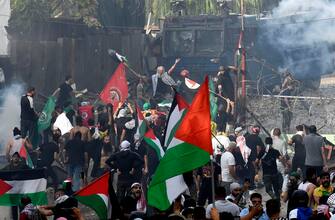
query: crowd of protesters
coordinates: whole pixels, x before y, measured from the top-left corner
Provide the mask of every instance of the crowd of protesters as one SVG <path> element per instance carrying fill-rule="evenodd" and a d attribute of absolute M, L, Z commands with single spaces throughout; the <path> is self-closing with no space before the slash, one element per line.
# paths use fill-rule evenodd
<path fill-rule="evenodd" d="M 138 125 L 135 104 L 139 103 L 147 125 L 152 128 L 156 136 L 162 141 L 164 137 L 164 132 L 168 109 L 158 107 L 159 102 L 172 97 L 172 87 L 177 87 L 179 83 L 174 81 L 171 75 L 180 59 L 177 59 L 174 65 L 166 72 L 163 66 L 157 67 L 157 72 L 152 78 L 153 94 L 146 95 L 142 78 L 137 86 L 135 99 L 122 102 L 116 108 L 111 105 L 99 105 L 91 110 L 95 113 L 91 119 L 83 118 L 71 103 L 76 92 L 71 77 L 67 77 L 65 81 L 53 95 L 58 93 L 57 104 L 53 114 L 50 127 L 44 131 L 42 140 L 37 148 L 33 147 L 32 140 L 36 132 L 35 125 L 39 115 L 35 110 L 33 101 L 35 93 L 35 88 L 29 88 L 21 100 L 21 126 L 13 128 L 13 136 L 7 145 L 6 155 L 9 163 L 3 170 L 30 169 L 19 153 L 22 144 L 28 149 L 35 167 L 45 167 L 49 178 L 49 186 L 55 190 L 55 199 L 50 206 L 34 207 L 28 197 L 21 198 L 22 207 L 19 219 L 32 219 L 38 209 L 40 218 L 53 215 L 55 219 L 83 219 L 82 211 L 78 207 L 78 203 L 71 195 L 110 169 L 113 173 L 113 184 L 121 213 L 117 216 L 122 219 L 214 219 L 278 219 L 282 218 L 297 219 L 332 219 L 332 212 L 335 205 L 334 187 L 335 183 L 334 173 L 329 173 L 325 149 L 325 139 L 318 134 L 315 126 L 298 125 L 296 134 L 286 141 L 278 128 L 273 128 L 271 137 L 261 138 L 261 130 L 258 125 L 243 127 L 233 123 L 234 96 L 230 74 L 235 69 L 221 67 L 217 75 L 213 77 L 216 88 L 215 92 L 226 99 L 219 99 L 217 117 L 213 119 L 213 133 L 225 137 L 213 140 L 215 151 L 214 168 L 209 164 L 183 175 L 189 189 L 176 199 L 169 210 L 162 212 L 146 205 L 146 190 L 159 161 L 156 154 L 136 131 Z M 74 126 L 68 133 L 62 135 L 61 129 L 52 126 L 58 116 L 72 105 L 72 110 L 65 111 L 67 116 Z M 270 199 L 265 201 L 259 191 L 263 186 Z M 212 196 L 212 177 L 214 177 L 215 192 Z M 63 177 L 57 170 L 65 171 Z M 189 73 L 184 71 L 182 76 L 186 77 Z M 145 96 L 151 96 L 149 102 Z M 180 90 L 186 93 L 187 88 Z M 282 210 L 283 204 L 288 207 Z M 293 149 L 293 155 L 288 149 Z M 216 140 L 225 140 L 224 143 Z"/>

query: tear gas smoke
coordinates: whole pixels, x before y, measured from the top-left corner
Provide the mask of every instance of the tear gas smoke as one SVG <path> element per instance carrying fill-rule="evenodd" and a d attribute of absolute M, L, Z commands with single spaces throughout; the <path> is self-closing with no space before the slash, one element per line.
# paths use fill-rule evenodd
<path fill-rule="evenodd" d="M 0 107 L 0 154 L 4 154 L 5 152 L 5 147 L 9 139 L 12 135 L 12 131 L 14 127 L 16 127 L 20 128 L 20 100 L 24 90 L 23 86 L 19 84 L 13 84 L 4 89 L 2 93 L 3 95 L 0 99 L 1 102 Z"/>
<path fill-rule="evenodd" d="M 279 53 L 283 60 L 283 68 L 287 68 L 292 71 L 295 75 L 299 75 L 302 78 L 323 74 L 330 73 L 334 70 L 335 40 L 335 18 L 334 14 L 335 8 L 335 2 L 326 0 L 284 0 L 279 3 L 278 7 L 273 10 L 271 16 L 272 19 L 268 19 L 262 31 L 262 38 L 266 37 L 268 41 Z"/>

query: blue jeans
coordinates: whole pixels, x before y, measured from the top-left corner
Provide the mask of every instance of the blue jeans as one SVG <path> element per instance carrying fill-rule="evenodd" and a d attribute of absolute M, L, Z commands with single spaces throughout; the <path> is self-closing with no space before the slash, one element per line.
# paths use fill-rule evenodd
<path fill-rule="evenodd" d="M 69 164 L 68 169 L 68 175 L 72 180 L 72 190 L 75 192 L 79 190 L 80 189 L 80 185 L 81 173 L 83 170 L 83 166 L 81 165 Z"/>

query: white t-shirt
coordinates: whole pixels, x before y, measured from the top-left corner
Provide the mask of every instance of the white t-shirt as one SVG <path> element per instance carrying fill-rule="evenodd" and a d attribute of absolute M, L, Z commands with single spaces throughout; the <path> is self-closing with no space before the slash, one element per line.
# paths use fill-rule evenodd
<path fill-rule="evenodd" d="M 233 154 L 230 152 L 226 151 L 226 152 L 222 154 L 221 159 L 221 169 L 222 181 L 225 182 L 233 182 L 234 180 L 234 178 L 230 175 L 229 170 L 229 166 L 236 165 L 236 163 Z"/>
<path fill-rule="evenodd" d="M 215 202 L 216 209 L 217 209 L 219 213 L 226 212 L 231 213 L 234 217 L 239 216 L 240 216 L 240 208 L 235 204 L 231 202 L 224 200 L 219 200 Z M 213 206 L 213 204 L 209 204 L 206 209 L 206 217 L 207 219 L 211 219 L 210 214 L 211 209 Z"/>
<path fill-rule="evenodd" d="M 284 141 L 280 138 L 276 136 L 274 136 L 273 139 L 273 143 L 272 147 L 280 152 L 281 156 L 285 156 L 287 154 L 287 150 L 285 141 Z M 278 171 L 282 174 L 286 173 L 285 172 L 285 168 L 282 162 L 278 159 L 276 160 Z"/>

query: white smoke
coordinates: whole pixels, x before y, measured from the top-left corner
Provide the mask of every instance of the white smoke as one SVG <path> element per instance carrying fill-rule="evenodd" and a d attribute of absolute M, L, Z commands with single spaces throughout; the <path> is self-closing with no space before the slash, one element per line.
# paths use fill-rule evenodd
<path fill-rule="evenodd" d="M 335 2 L 327 0 L 284 0 L 272 11 L 271 18 L 267 23 L 264 30 L 264 37 L 268 38 L 268 41 L 279 50 L 284 60 L 284 65 L 293 71 L 300 75 L 309 74 L 331 73 L 334 67 L 335 43 Z"/>
<path fill-rule="evenodd" d="M 5 88 L 2 92 L 0 111 L 0 154 L 4 154 L 5 147 L 9 139 L 12 135 L 12 131 L 14 127 L 16 127 L 20 128 L 20 100 L 24 90 L 23 86 L 19 84 L 14 84 Z"/>

